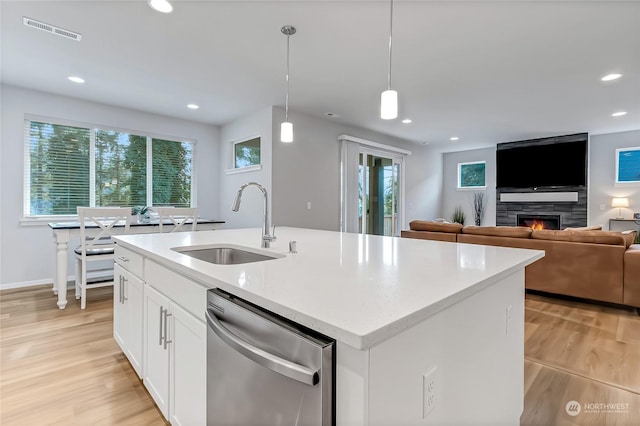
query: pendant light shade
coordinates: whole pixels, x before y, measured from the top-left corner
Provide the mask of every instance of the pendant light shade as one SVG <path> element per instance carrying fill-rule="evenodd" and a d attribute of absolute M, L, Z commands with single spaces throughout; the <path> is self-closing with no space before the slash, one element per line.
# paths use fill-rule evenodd
<path fill-rule="evenodd" d="M 281 142 L 288 143 L 294 142 L 293 141 L 293 124 L 290 122 L 286 121 L 281 123 Z"/>
<path fill-rule="evenodd" d="M 390 15 L 389 38 L 388 81 L 387 90 L 382 92 L 381 97 L 380 115 L 382 119 L 395 119 L 398 115 L 398 96 L 397 91 L 391 89 L 391 75 L 392 53 L 392 39 L 393 17 L 393 0 L 390 0 Z"/>
<path fill-rule="evenodd" d="M 382 119 L 393 119 L 397 118 L 398 114 L 398 96 L 397 91 L 389 89 L 382 92 L 381 97 L 381 102 L 380 113 Z"/>
<path fill-rule="evenodd" d="M 281 123 L 281 142 L 288 143 L 293 142 L 293 124 L 288 121 L 289 88 L 289 40 L 290 36 L 296 33 L 296 28 L 290 25 L 286 25 L 281 28 L 282 33 L 287 36 L 287 51 L 286 74 L 286 87 L 285 110 L 285 121 Z"/>

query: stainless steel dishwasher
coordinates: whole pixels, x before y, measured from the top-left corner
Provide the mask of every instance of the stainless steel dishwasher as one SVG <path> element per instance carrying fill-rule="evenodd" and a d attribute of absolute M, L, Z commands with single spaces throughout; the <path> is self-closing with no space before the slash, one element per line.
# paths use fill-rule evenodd
<path fill-rule="evenodd" d="M 335 425 L 335 341 L 269 312 L 219 289 L 208 290 L 207 324 L 207 425 L 244 425 L 287 425 Z"/>

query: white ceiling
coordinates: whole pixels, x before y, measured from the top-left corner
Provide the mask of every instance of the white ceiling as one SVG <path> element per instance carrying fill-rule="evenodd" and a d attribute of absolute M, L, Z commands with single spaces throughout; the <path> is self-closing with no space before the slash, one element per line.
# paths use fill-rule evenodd
<path fill-rule="evenodd" d="M 379 95 L 386 88 L 389 11 L 388 1 L 175 1 L 172 14 L 160 14 L 141 1 L 1 1 L 1 79 L 5 83 L 219 126 L 270 105 L 284 106 L 285 90 L 286 37 L 279 32 L 284 24 L 294 25 L 298 31 L 291 39 L 290 108 L 320 117 L 329 111 L 340 115 L 336 120 L 446 150 L 486 146 L 501 142 L 587 131 L 594 134 L 640 129 L 640 1 L 394 1 L 393 63 L 392 86 L 399 91 L 400 119 L 389 121 L 379 119 Z M 83 34 L 80 43 L 23 26 L 21 17 L 25 16 Z M 599 78 L 614 71 L 624 75 L 618 81 L 603 83 Z M 86 79 L 84 86 L 68 82 L 67 76 L 74 74 Z M 625 117 L 613 118 L 611 113 L 622 110 L 629 112 Z M 190 102 L 201 106 L 196 112 L 185 107 Z M 399 121 L 406 116 L 414 121 L 407 125 Z M 450 136 L 460 136 L 459 142 L 449 142 Z"/>

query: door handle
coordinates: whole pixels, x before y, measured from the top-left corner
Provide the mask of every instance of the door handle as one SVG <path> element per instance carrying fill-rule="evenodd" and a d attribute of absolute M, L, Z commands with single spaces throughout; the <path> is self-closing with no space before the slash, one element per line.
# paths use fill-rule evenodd
<path fill-rule="evenodd" d="M 124 304 L 128 299 L 126 296 L 125 291 L 126 293 L 126 284 L 128 280 L 123 276 L 121 276 L 122 284 L 122 289 L 121 293 L 122 303 Z"/>
<path fill-rule="evenodd" d="M 119 277 L 119 303 L 123 303 L 122 299 L 123 289 L 123 277 L 121 274 Z"/>
<path fill-rule="evenodd" d="M 164 313 L 164 328 L 165 332 L 164 341 L 164 349 L 166 350 L 169 343 L 173 343 L 171 342 L 173 341 L 168 339 L 168 317 L 172 315 L 168 313 L 168 308 Z"/>
<path fill-rule="evenodd" d="M 160 311 L 159 330 L 159 345 L 162 346 L 163 344 L 163 337 L 164 339 L 163 332 L 163 316 L 164 310 L 163 306 L 160 306 Z"/>
<path fill-rule="evenodd" d="M 209 327 L 214 331 L 216 335 L 232 348 L 241 354 L 259 364 L 273 371 L 305 384 L 316 386 L 319 382 L 319 370 L 313 370 L 309 368 L 285 359 L 254 346 L 235 334 L 225 327 L 212 311 L 208 310 L 205 313 Z"/>

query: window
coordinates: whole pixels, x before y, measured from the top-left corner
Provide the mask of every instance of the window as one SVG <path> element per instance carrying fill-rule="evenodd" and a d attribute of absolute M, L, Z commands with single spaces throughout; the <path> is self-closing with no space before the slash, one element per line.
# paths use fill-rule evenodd
<path fill-rule="evenodd" d="M 49 119 L 25 119 L 24 217 L 75 215 L 77 206 L 131 206 L 170 205 L 180 207 L 191 207 L 194 142 L 159 139 L 138 132 L 132 133 L 100 128 L 85 124 L 69 124 L 54 123 Z"/>
<path fill-rule="evenodd" d="M 261 137 L 256 137 L 251 139 L 238 141 L 233 143 L 234 149 L 233 148 L 234 156 L 234 168 L 241 168 L 253 166 L 257 166 L 261 164 L 261 154 L 260 150 L 261 146 Z"/>
<path fill-rule="evenodd" d="M 631 148 L 616 149 L 616 184 L 640 183 L 640 147 L 635 147 Z"/>
<path fill-rule="evenodd" d="M 482 189 L 486 188 L 486 162 L 484 161 L 478 162 L 458 163 L 458 189 L 463 189 L 467 188 L 472 189 Z"/>

